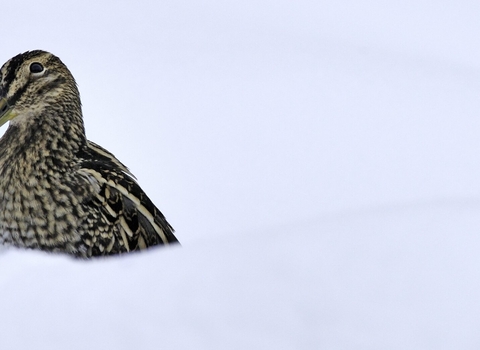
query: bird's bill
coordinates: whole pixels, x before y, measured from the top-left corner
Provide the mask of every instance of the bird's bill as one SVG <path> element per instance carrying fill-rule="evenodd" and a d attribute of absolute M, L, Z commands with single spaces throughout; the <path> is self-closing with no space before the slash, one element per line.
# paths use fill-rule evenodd
<path fill-rule="evenodd" d="M 8 103 L 7 99 L 5 98 L 1 98 L 0 101 L 0 126 L 4 125 L 7 122 L 15 117 L 15 115 L 13 112 L 13 110 Z"/>

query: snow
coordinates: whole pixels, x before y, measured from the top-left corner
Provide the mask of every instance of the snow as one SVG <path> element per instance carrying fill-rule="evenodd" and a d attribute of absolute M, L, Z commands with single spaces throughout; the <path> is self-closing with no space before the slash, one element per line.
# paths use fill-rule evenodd
<path fill-rule="evenodd" d="M 51 257 L 40 253 L 9 251 L 0 258 L 3 267 L 1 296 L 8 301 L 0 306 L 0 329 L 8 337 L 1 342 L 5 348 L 31 348 L 34 343 L 36 349 L 133 348 L 149 349 L 166 348 L 237 349 L 253 348 L 264 349 L 365 348 L 420 349 L 479 348 L 478 326 L 480 312 L 478 276 L 480 240 L 478 233 L 480 221 L 480 200 L 447 200 L 371 209 L 320 218 L 315 222 L 240 235 L 214 241 L 194 244 L 181 248 L 153 250 L 144 254 L 85 263 L 62 257 Z"/>
<path fill-rule="evenodd" d="M 78 2 L 67 6 L 65 2 L 25 0 L 4 5 L 3 61 L 24 50 L 42 48 L 59 55 L 76 77 L 82 96 L 88 137 L 116 154 L 138 178 L 141 185 L 174 226 L 183 247 L 153 249 L 145 253 L 86 262 L 40 252 L 5 249 L 0 251 L 1 349 L 132 349 L 346 349 L 479 349 L 480 284 L 477 277 L 480 266 L 480 196 L 478 154 L 480 143 L 480 85 L 479 4 L 469 1 L 408 1 L 396 4 L 377 1 L 259 1 L 198 3 L 187 0 L 171 2 Z"/>

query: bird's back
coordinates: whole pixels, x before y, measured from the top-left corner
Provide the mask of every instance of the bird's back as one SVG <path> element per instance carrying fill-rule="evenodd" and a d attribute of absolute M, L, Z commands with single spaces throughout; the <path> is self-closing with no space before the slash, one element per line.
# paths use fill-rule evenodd
<path fill-rule="evenodd" d="M 163 215 L 147 196 L 128 169 L 109 152 L 93 142 L 88 141 L 88 147 L 79 153 L 79 172 L 94 184 L 95 192 L 91 196 L 87 196 L 81 204 L 87 214 L 81 226 L 83 230 L 79 250 L 81 254 L 98 255 L 114 254 L 139 250 L 153 246 L 178 242 L 173 233 L 174 231 Z M 88 248 L 86 252 L 80 251 Z"/>

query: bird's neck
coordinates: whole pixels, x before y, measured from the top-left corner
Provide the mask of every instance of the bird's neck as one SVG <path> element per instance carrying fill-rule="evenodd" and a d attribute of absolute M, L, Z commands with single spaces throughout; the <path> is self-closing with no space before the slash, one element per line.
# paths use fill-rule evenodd
<path fill-rule="evenodd" d="M 71 113 L 67 116 L 63 116 L 59 111 L 45 111 L 40 115 L 21 115 L 16 117 L 0 140 L 0 176 L 15 173 L 20 176 L 33 172 L 40 174 L 49 172 L 52 168 L 59 172 L 66 171 L 73 166 L 75 156 L 82 147 L 86 147 L 86 139 L 80 110 L 77 116 Z"/>

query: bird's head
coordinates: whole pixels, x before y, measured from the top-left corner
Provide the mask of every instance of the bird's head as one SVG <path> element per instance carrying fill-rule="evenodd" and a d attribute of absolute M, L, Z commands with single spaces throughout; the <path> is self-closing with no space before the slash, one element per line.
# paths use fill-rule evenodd
<path fill-rule="evenodd" d="M 59 111 L 64 110 L 73 105 L 80 110 L 80 102 L 78 90 L 74 79 L 67 67 L 63 64 L 59 58 L 45 51 L 36 50 L 26 52 L 13 57 L 4 64 L 0 71 L 0 126 L 9 121 L 13 124 L 21 123 L 33 116 L 42 115 L 45 110 L 52 109 Z"/>

